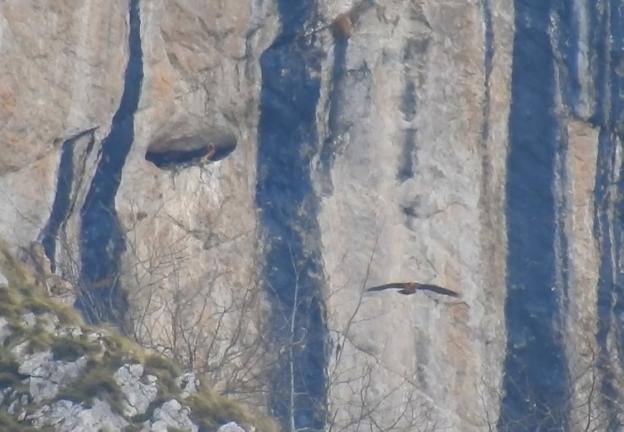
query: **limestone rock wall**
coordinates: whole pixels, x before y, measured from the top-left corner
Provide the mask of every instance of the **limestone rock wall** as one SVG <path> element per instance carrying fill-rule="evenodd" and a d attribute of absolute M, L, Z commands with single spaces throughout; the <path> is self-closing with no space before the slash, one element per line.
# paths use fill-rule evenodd
<path fill-rule="evenodd" d="M 467 424 L 477 429 L 496 414 L 496 397 L 504 337 L 501 319 L 504 277 L 504 251 L 502 182 L 508 100 L 511 7 L 510 3 L 394 2 L 385 3 L 319 2 L 317 21 L 301 31 L 316 33 L 326 55 L 321 68 L 321 103 L 317 106 L 318 156 L 313 157 L 312 178 L 320 206 L 319 221 L 326 284 L 323 289 L 332 352 L 327 366 L 330 413 L 338 425 L 348 424 L 355 407 L 384 400 L 374 421 L 393 423 L 404 401 L 413 411 L 411 421 L 445 421 L 448 428 Z M 261 76 L 257 60 L 278 32 L 279 18 L 275 2 L 232 2 L 162 1 L 140 2 L 143 79 L 139 107 L 135 115 L 134 141 L 124 165 L 115 207 L 126 241 L 121 278 L 130 298 L 129 328 L 142 342 L 192 362 L 228 391 L 227 368 L 209 362 L 201 363 L 194 349 L 209 347 L 210 358 L 228 360 L 228 351 L 251 346 L 263 331 L 264 304 L 261 277 L 263 246 L 258 241 L 255 203 L 257 130 Z M 80 211 L 96 163 L 101 138 L 106 135 L 121 96 L 127 51 L 127 4 L 111 8 L 95 1 L 80 3 L 63 2 L 43 11 L 15 1 L 2 4 L 2 50 L 9 55 L 7 105 L 3 143 L 19 142 L 20 152 L 4 152 L 2 185 L 15 204 L 3 209 L 2 233 L 17 247 L 37 239 L 52 212 L 62 141 L 96 126 L 92 142 L 88 134 L 76 140 L 70 211 L 61 230 L 66 242 L 56 248 L 57 269 L 76 279 L 79 273 Z M 463 299 L 457 303 L 430 297 L 361 296 L 366 285 L 402 279 L 434 282 L 460 291 Z M 149 151 L 179 151 L 233 140 L 236 149 L 221 161 L 160 167 L 145 158 Z M 371 387 L 371 398 L 357 401 L 349 390 L 353 386 Z M 222 334 L 196 332 L 203 326 L 225 328 Z M 32 128 L 32 107 L 36 106 L 42 127 Z M 33 20 L 58 15 L 32 32 Z M 20 81 L 17 66 L 42 73 L 22 73 L 29 84 Z M 36 45 L 43 55 L 22 56 Z M 35 95 L 44 106 L 32 103 Z M 243 330 L 238 324 L 245 313 Z"/>
<path fill-rule="evenodd" d="M 55 189 L 55 174 L 59 163 L 61 143 L 75 134 L 96 127 L 98 136 L 103 137 L 109 127 L 112 115 L 121 95 L 124 65 L 127 59 L 127 50 L 124 42 L 127 38 L 127 4 L 118 1 L 114 5 L 101 1 L 70 1 L 57 2 L 7 1 L 0 4 L 0 54 L 4 60 L 0 72 L 0 140 L 3 150 L 0 159 L 0 193 L 7 199 L 0 212 L 0 232 L 6 238 L 14 239 L 15 244 L 26 244 L 37 236 L 45 223 L 52 206 Z"/>
<path fill-rule="evenodd" d="M 125 285 L 129 287 L 133 333 L 141 340 L 179 357 L 201 371 L 209 372 L 213 382 L 228 391 L 232 385 L 240 385 L 229 368 L 249 372 L 251 356 L 263 356 L 263 349 L 241 349 L 256 343 L 263 328 L 258 310 L 263 308 L 261 288 L 259 282 L 254 192 L 255 178 L 255 142 L 260 78 L 257 63 L 261 50 L 268 44 L 275 22 L 270 18 L 270 4 L 239 2 L 210 3 L 189 1 L 156 1 L 142 4 L 142 13 L 145 75 L 141 103 L 136 119 L 135 142 L 127 160 L 116 206 L 130 242 L 123 270 Z M 162 169 L 146 160 L 146 153 L 155 148 L 166 149 L 200 136 L 208 146 L 225 138 L 236 143 L 234 151 L 220 162 L 194 165 L 183 169 Z M 259 368 L 249 375 L 250 394 L 263 394 L 255 374 L 266 372 Z"/>
<path fill-rule="evenodd" d="M 588 124 L 578 121 L 571 121 L 568 126 L 568 159 L 566 163 L 571 186 L 564 195 L 569 209 L 564 226 L 570 240 L 569 251 L 571 270 L 567 305 L 568 310 L 565 323 L 569 366 L 572 376 L 577 377 L 572 383 L 574 398 L 574 405 L 581 407 L 570 415 L 572 423 L 581 431 L 588 419 L 593 417 L 596 425 L 603 426 L 602 419 L 604 410 L 600 401 L 595 401 L 593 406 L 586 404 L 588 395 L 592 393 L 597 380 L 597 342 L 592 336 L 597 332 L 597 290 L 587 289 L 598 284 L 599 270 L 598 244 L 593 234 L 594 201 L 592 192 L 596 176 L 596 153 L 597 131 Z"/>
<path fill-rule="evenodd" d="M 127 293 L 128 310 L 123 328 L 143 343 L 178 359 L 223 391 L 274 410 L 276 369 L 291 375 L 290 407 L 296 406 L 296 370 L 307 371 L 301 381 L 318 383 L 320 417 L 335 430 L 356 430 L 374 424 L 384 430 L 484 430 L 497 424 L 501 404 L 516 409 L 514 396 L 503 380 L 505 368 L 540 336 L 531 326 L 532 313 L 558 318 L 541 322 L 563 354 L 556 360 L 568 391 L 575 406 L 557 407 L 573 429 L 589 418 L 608 428 L 618 426 L 617 381 L 622 375 L 618 360 L 620 262 L 619 189 L 621 115 L 617 98 L 622 62 L 606 48 L 620 46 L 615 1 L 567 3 L 501 0 L 363 0 L 139 1 L 142 82 L 126 83 L 123 72 L 129 59 L 128 2 L 70 1 L 43 2 L 8 0 L 0 4 L 0 147 L 0 234 L 16 251 L 42 241 L 52 273 L 80 288 L 84 228 L 82 210 L 125 87 L 140 86 L 139 106 L 133 113 L 132 144 L 123 165 L 111 212 L 124 238 L 118 273 L 113 275 Z M 518 265 L 509 240 L 520 231 L 510 220 L 510 165 L 516 164 L 536 176 L 545 190 L 519 192 L 547 197 L 549 234 L 540 236 L 540 220 L 523 228 L 542 248 Z M 320 306 L 324 364 L 293 364 L 293 346 L 274 346 L 278 330 L 300 350 L 311 349 L 302 329 L 276 328 L 275 311 L 305 311 L 310 299 L 288 300 L 300 276 Z M 554 138 L 546 142 L 553 167 L 510 159 L 534 124 L 524 124 L 511 143 L 510 119 L 536 92 Z M 299 208 L 287 207 L 289 194 L 257 197 L 267 178 L 300 168 L 310 189 Z M 446 286 L 461 293 L 460 300 L 425 294 L 405 297 L 390 292 L 363 294 L 366 287 L 387 282 L 413 280 Z M 312 142 L 275 142 L 275 131 L 291 131 L 290 124 L 259 131 L 263 111 L 288 112 L 285 122 L 313 113 L 293 134 L 314 130 Z M 508 292 L 553 300 L 552 311 L 528 304 L 525 320 L 512 318 L 520 306 L 505 301 Z M 517 274 L 530 276 L 536 267 L 553 278 L 519 286 L 509 279 L 511 261 Z M 524 52 L 532 70 L 553 85 L 534 86 L 516 62 Z M 292 245 L 279 232 L 291 232 L 299 249 L 271 262 L 274 245 Z M 306 274 L 289 274 L 292 257 L 315 263 Z M 283 422 L 288 427 L 304 426 L 306 414 L 294 409 Z M 259 155 L 262 140 L 290 151 Z M 277 75 L 281 89 L 270 89 L 260 67 Z M 609 393 L 586 403 L 599 381 Z M 284 271 L 283 287 L 268 286 L 268 273 L 278 282 Z M 289 82 L 291 72 L 310 82 Z M 291 101 L 309 90 L 313 98 Z M 516 214 L 532 218 L 533 208 Z M 265 216 L 269 208 L 283 220 Z"/>
<path fill-rule="evenodd" d="M 495 417 L 505 338 L 503 319 L 505 272 L 504 170 L 506 153 L 505 119 L 508 113 L 512 2 L 498 2 L 489 6 L 476 2 L 396 2 L 375 5 L 360 16 L 347 45 L 343 79 L 331 83 L 328 96 L 336 110 L 319 116 L 337 116 L 341 130 L 335 136 L 335 156 L 329 173 L 319 173 L 324 257 L 328 280 L 327 295 L 328 325 L 336 351 L 330 362 L 330 412 L 341 426 L 350 424 L 361 415 L 361 406 L 379 406 L 374 415 L 362 420 L 390 429 L 415 430 L 419 427 L 449 427 L 453 430 L 484 430 Z M 463 299 L 456 301 L 427 295 L 407 297 L 390 293 L 362 294 L 365 287 L 390 282 L 414 280 L 433 283 L 460 291 Z M 353 388 L 364 388 L 368 391 L 355 395 Z"/>

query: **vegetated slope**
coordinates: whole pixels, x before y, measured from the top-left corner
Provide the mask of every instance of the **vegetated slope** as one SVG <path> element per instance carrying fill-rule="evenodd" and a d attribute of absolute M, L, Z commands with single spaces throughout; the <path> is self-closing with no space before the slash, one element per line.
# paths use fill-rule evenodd
<path fill-rule="evenodd" d="M 278 431 L 273 421 L 255 416 L 238 404 L 202 386 L 192 373 L 182 373 L 173 362 L 157 354 L 146 350 L 109 328 L 86 325 L 76 311 L 49 298 L 36 286 L 33 274 L 27 266 L 14 258 L 0 244 L 0 430 L 22 431 L 39 430 L 64 431 L 228 431 L 232 432 L 251 431 L 267 432 Z"/>

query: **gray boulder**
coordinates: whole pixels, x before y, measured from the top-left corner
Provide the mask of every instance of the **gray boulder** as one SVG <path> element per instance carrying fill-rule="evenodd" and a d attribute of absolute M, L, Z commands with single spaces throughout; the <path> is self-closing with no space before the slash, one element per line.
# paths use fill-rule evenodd
<path fill-rule="evenodd" d="M 114 377 L 115 381 L 124 395 L 125 399 L 123 403 L 124 411 L 124 416 L 130 417 L 144 413 L 152 402 L 157 398 L 158 390 L 155 380 L 148 384 L 144 384 L 141 380 L 144 372 L 144 367 L 140 364 L 133 364 L 131 365 L 124 365 L 114 373 Z"/>
<path fill-rule="evenodd" d="M 170 429 L 175 428 L 190 432 L 198 432 L 198 427 L 190 420 L 190 409 L 187 407 L 183 407 L 177 400 L 173 399 L 162 404 L 162 407 L 155 409 L 153 417 L 150 431 L 155 432 L 166 432 Z"/>
<path fill-rule="evenodd" d="M 122 417 L 114 413 L 108 403 L 99 399 L 95 399 L 91 407 L 87 408 L 81 404 L 77 404 L 66 400 L 61 400 L 51 405 L 47 405 L 43 407 L 29 417 L 36 427 L 52 426 L 56 432 L 83 432 L 94 431 L 121 432 L 129 423 Z"/>
<path fill-rule="evenodd" d="M 182 390 L 181 397 L 183 399 L 185 399 L 198 391 L 200 385 L 200 381 L 194 373 L 190 372 L 185 373 L 176 379 L 176 385 Z"/>
<path fill-rule="evenodd" d="M 220 427 L 219 428 L 217 432 L 247 432 L 235 422 L 230 422 L 226 424 L 225 424 Z"/>
<path fill-rule="evenodd" d="M 35 403 L 54 398 L 58 393 L 60 387 L 68 384 L 76 380 L 83 372 L 87 364 L 87 357 L 82 357 L 73 362 L 55 361 L 50 350 L 27 355 L 17 359 L 20 364 L 18 369 L 19 373 L 25 375 L 30 375 L 29 382 L 29 391 Z"/>

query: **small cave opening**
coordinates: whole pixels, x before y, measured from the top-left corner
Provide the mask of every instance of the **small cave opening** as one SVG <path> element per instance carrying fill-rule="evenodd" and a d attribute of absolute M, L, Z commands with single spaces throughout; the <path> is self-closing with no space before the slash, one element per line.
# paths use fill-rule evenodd
<path fill-rule="evenodd" d="M 162 137 L 153 141 L 146 152 L 145 159 L 161 169 L 180 169 L 195 166 L 202 166 L 208 163 L 219 161 L 224 159 L 230 155 L 237 147 L 237 139 L 233 134 L 220 132 L 219 133 L 207 132 L 173 137 Z"/>

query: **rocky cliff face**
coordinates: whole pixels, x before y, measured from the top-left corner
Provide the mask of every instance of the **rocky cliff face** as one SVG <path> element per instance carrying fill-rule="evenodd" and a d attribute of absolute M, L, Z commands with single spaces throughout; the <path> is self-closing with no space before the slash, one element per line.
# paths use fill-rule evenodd
<path fill-rule="evenodd" d="M 8 0 L 0 5 L 0 90 L 0 142 L 0 189 L 7 200 L 0 210 L 0 233 L 16 251 L 38 241 L 47 255 L 41 268 L 50 289 L 66 284 L 75 286 L 78 306 L 91 321 L 110 320 L 141 342 L 178 359 L 223 391 L 263 407 L 281 419 L 285 430 L 488 430 L 532 430 L 563 425 L 570 430 L 617 429 L 623 423 L 620 407 L 620 273 L 621 63 L 620 4 L 615 0 L 600 1 L 278 0 L 211 2 L 188 0 L 54 2 L 54 6 Z M 462 293 L 459 300 L 430 295 L 363 294 L 366 287 L 386 282 L 411 280 L 438 284 Z"/>
<path fill-rule="evenodd" d="M 499 385 L 505 337 L 503 315 L 505 272 L 504 197 L 505 125 L 509 102 L 510 2 L 475 3 L 459 2 L 385 3 L 362 15 L 345 51 L 340 81 L 334 81 L 328 96 L 333 104 L 328 125 L 335 150 L 325 177 L 317 176 L 330 186 L 320 193 L 323 254 L 328 280 L 328 326 L 340 351 L 330 359 L 330 404 L 339 424 L 349 425 L 358 418 L 359 405 L 379 405 L 379 412 L 365 421 L 408 430 L 451 427 L 460 430 L 485 430 L 489 417 L 496 418 L 496 391 Z M 461 302 L 423 295 L 413 299 L 391 294 L 364 296 L 363 287 L 395 280 L 430 282 L 462 291 Z M 368 393 L 356 397 L 358 404 L 343 408 L 344 401 L 353 398 L 353 382 Z M 342 61 L 335 50 L 334 62 Z"/>

